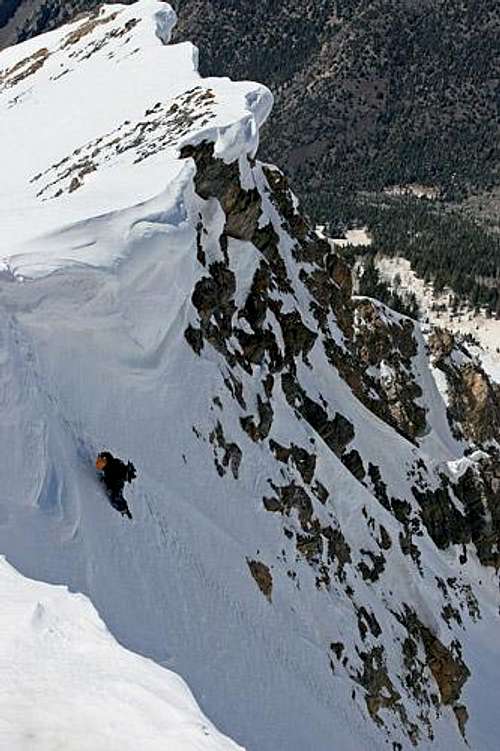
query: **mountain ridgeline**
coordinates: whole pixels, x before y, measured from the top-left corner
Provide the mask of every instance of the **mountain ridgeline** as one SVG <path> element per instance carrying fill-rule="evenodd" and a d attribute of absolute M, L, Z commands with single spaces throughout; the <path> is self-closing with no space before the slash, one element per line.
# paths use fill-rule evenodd
<path fill-rule="evenodd" d="M 326 222 L 337 235 L 350 226 L 367 226 L 378 239 L 376 249 L 385 254 L 399 254 L 410 260 L 415 271 L 438 285 L 450 285 L 458 297 L 496 313 L 499 303 L 500 253 L 498 234 L 477 223 L 477 212 L 465 218 L 461 207 L 450 221 L 442 202 L 460 202 L 473 193 L 488 202 L 490 191 L 498 186 L 498 143 L 497 114 L 499 61 L 497 40 L 500 26 L 498 4 L 492 0 L 467 0 L 413 2 L 396 0 L 318 0 L 312 4 L 291 0 L 256 3 L 245 0 L 176 0 L 179 22 L 175 39 L 192 41 L 201 47 L 200 66 L 204 75 L 228 75 L 237 80 L 259 80 L 269 86 L 275 95 L 275 111 L 262 133 L 262 156 L 285 169 L 306 209 L 317 223 Z M 96 0 L 14 0 L 2 4 L 0 15 L 0 47 L 33 36 L 98 5 Z M 434 206 L 417 209 L 406 199 L 384 201 L 378 194 L 388 186 L 429 185 L 439 198 Z M 498 197 L 495 193 L 494 212 L 498 216 Z M 426 233 L 432 224 L 432 238 Z M 449 261 L 458 256 L 458 264 Z"/>
<path fill-rule="evenodd" d="M 447 4 L 430 0 L 422 3 L 394 0 L 339 0 L 335 4 L 322 0 L 310 4 L 291 0 L 256 4 L 243 0 L 228 0 L 222 4 L 209 0 L 177 0 L 176 9 L 180 17 L 175 39 L 188 39 L 201 47 L 201 72 L 206 75 L 229 75 L 234 78 L 262 81 L 272 88 L 276 101 L 273 117 L 263 133 L 263 155 L 279 163 L 289 172 L 299 193 L 378 190 L 390 185 L 416 182 L 438 186 L 447 195 L 457 197 L 470 188 L 487 188 L 497 183 L 497 132 L 494 128 L 499 60 L 496 42 L 500 18 L 495 0 L 455 0 Z M 96 0 L 13 0 L 2 5 L 0 43 L 13 43 L 54 27 L 81 12 L 97 6 Z"/>

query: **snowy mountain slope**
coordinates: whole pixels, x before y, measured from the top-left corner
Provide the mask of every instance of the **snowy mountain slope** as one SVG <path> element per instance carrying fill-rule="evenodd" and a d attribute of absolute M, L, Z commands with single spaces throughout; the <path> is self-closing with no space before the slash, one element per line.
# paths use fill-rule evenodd
<path fill-rule="evenodd" d="M 198 709 L 188 689 L 179 677 L 147 660 L 124 650 L 111 636 L 87 599 L 81 595 L 70 594 L 64 589 L 24 579 L 2 559 L 0 563 L 0 588 L 3 603 L 0 660 L 2 680 L 0 691 L 0 747 L 14 751 L 66 749 L 72 751 L 131 749 L 186 751 L 237 751 L 238 746 L 220 735 Z"/>
<path fill-rule="evenodd" d="M 22 573 L 88 594 L 113 636 L 126 646 L 172 668 L 186 679 L 203 709 L 222 730 L 251 751 L 356 751 L 360 748 L 467 748 L 494 749 L 499 728 L 495 709 L 500 521 L 497 393 L 482 380 L 478 403 L 475 372 L 449 366 L 458 355 L 451 344 L 442 354 L 444 371 L 457 395 L 450 415 L 419 327 L 372 300 L 352 298 L 350 270 L 306 224 L 281 172 L 255 160 L 259 126 L 268 114 L 272 99 L 264 87 L 198 78 L 193 47 L 165 44 L 174 17 L 166 4 L 142 0 L 131 7 L 110 6 L 99 14 L 0 54 L 3 74 L 1 160 L 10 166 L 1 190 L 3 275 L 0 280 L 0 441 L 10 460 L 0 466 L 0 549 Z M 128 496 L 135 519 L 124 521 L 108 504 L 93 470 L 94 455 L 105 447 L 138 466 L 138 477 Z M 53 70 L 73 68 L 60 79 Z"/>
<path fill-rule="evenodd" d="M 164 212 L 169 199 L 161 194 L 168 190 L 173 196 L 172 212 L 180 210 L 175 201 L 182 191 L 178 186 L 190 178 L 190 168 L 175 157 L 186 138 L 192 143 L 205 138 L 215 142 L 216 155 L 229 160 L 256 149 L 259 126 L 268 114 L 272 101 L 271 93 L 255 84 L 236 84 L 223 79 L 201 79 L 196 71 L 197 52 L 189 43 L 165 48 L 176 16 L 169 6 L 142 2 L 142 12 L 135 6 L 106 6 L 101 13 L 44 36 L 47 47 L 39 37 L 2 52 L 0 83 L 2 92 L 1 127 L 3 176 L 1 189 L 3 244 L 8 250 L 8 265 L 16 273 L 36 274 L 32 249 L 43 273 L 58 266 L 58 248 L 65 266 L 70 258 L 80 263 L 111 262 L 123 233 L 149 212 L 144 205 L 151 200 L 150 213 L 157 214 L 159 196 Z M 85 222 L 100 215 L 90 231 Z M 116 211 L 127 209 L 129 213 L 116 217 Z M 109 219 L 119 220 L 116 229 Z"/>

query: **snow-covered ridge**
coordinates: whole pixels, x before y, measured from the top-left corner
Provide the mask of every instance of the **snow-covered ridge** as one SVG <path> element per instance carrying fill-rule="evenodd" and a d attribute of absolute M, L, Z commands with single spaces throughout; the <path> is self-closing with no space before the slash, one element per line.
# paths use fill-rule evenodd
<path fill-rule="evenodd" d="M 0 162 L 3 171 L 0 186 L 0 257 L 5 269 L 17 276 L 39 276 L 69 263 L 105 265 L 116 259 L 114 228 L 121 241 L 139 215 L 133 209 L 140 206 L 140 217 L 147 213 L 143 204 L 152 201 L 152 211 L 175 209 L 177 224 L 182 218 L 182 194 L 195 169 L 191 161 L 178 159 L 182 146 L 206 140 L 215 143 L 215 155 L 229 162 L 256 153 L 260 128 L 272 107 L 272 96 L 265 87 L 252 83 L 234 83 L 227 79 L 202 79 L 197 71 L 197 50 L 190 44 L 168 45 L 176 17 L 170 5 L 154 0 L 141 0 L 130 6 L 108 5 L 68 26 L 8 49 L 0 54 Z M 111 222 L 103 235 L 91 220 L 128 209 L 117 226 Z"/>
<path fill-rule="evenodd" d="M 70 593 L 64 588 L 33 581 L 23 577 L 0 557 L 0 594 L 2 602 L 2 638 L 0 642 L 0 747 L 12 751 L 54 751 L 57 747 L 70 751 L 137 751 L 161 751 L 242 751 L 241 747 L 221 735 L 201 713 L 185 683 L 176 674 L 122 648 L 109 633 L 93 607 L 83 595 Z"/>

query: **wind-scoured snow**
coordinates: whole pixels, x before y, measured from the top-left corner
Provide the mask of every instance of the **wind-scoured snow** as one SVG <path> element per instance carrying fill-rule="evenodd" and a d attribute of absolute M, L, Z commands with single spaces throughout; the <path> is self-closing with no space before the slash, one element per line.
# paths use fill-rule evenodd
<path fill-rule="evenodd" d="M 110 751 L 237 751 L 242 748 L 223 737 L 201 713 L 186 685 L 177 675 L 140 656 L 127 651 L 110 635 L 94 608 L 83 595 L 68 593 L 66 589 L 25 579 L 0 557 L 0 594 L 2 602 L 0 654 L 0 748 L 11 751 L 95 751 L 99 749 Z"/>

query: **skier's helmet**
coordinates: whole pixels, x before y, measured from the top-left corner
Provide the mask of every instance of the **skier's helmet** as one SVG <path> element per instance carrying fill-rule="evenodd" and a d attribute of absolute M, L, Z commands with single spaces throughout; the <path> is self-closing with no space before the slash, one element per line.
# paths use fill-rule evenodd
<path fill-rule="evenodd" d="M 105 454 L 104 453 L 100 453 L 97 457 L 95 464 L 97 470 L 99 471 L 103 471 L 107 464 L 107 458 Z"/>

